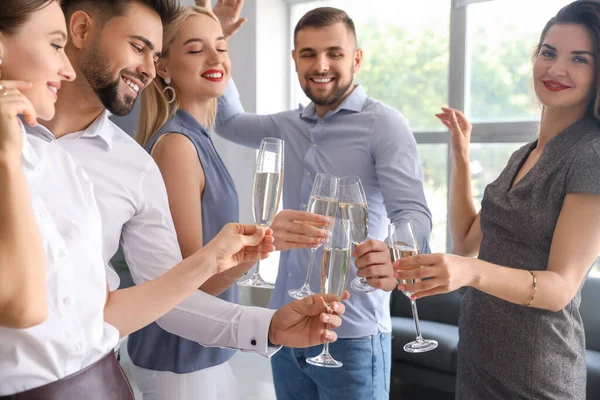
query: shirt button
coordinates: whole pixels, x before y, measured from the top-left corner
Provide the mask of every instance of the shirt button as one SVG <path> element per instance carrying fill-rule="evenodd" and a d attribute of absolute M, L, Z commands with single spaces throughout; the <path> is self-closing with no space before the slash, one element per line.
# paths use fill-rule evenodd
<path fill-rule="evenodd" d="M 39 211 L 38 216 L 41 218 L 45 218 L 47 214 L 46 213 L 44 210 L 40 210 L 42 211 Z"/>
<path fill-rule="evenodd" d="M 309 172 L 308 170 L 306 173 L 306 176 L 310 176 L 311 174 L 310 170 Z"/>
<path fill-rule="evenodd" d="M 58 253 L 58 258 L 62 260 L 64 260 L 66 257 L 66 252 L 64 250 L 60 250 Z"/>
<path fill-rule="evenodd" d="M 251 341 L 251 345 L 254 346 L 256 346 L 257 343 L 255 339 L 252 339 Z"/>
<path fill-rule="evenodd" d="M 302 208 L 305 210 L 307 208 L 307 204 L 303 203 L 305 204 L 302 204 Z"/>
<path fill-rule="evenodd" d="M 316 143 L 312 143 L 312 147 L 317 147 L 317 144 Z"/>
<path fill-rule="evenodd" d="M 83 348 L 83 344 L 80 342 L 78 343 L 77 343 L 76 347 L 76 351 L 79 352 L 81 352 Z"/>
<path fill-rule="evenodd" d="M 69 297 L 65 297 L 63 300 L 63 304 L 67 307 L 69 307 L 71 304 L 71 298 Z"/>
<path fill-rule="evenodd" d="M 288 273 L 288 277 L 292 277 L 292 273 Z"/>

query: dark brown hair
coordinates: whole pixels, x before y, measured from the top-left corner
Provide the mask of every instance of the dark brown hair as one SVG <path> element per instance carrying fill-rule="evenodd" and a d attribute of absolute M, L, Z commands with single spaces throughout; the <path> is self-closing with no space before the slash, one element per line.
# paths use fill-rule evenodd
<path fill-rule="evenodd" d="M 312 10 L 306 13 L 298 22 L 294 30 L 294 40 L 295 42 L 298 32 L 307 27 L 318 28 L 328 27 L 339 23 L 343 23 L 350 34 L 356 39 L 356 29 L 353 21 L 344 10 L 331 7 L 320 7 Z"/>
<path fill-rule="evenodd" d="M 538 57 L 541 51 L 544 40 L 547 33 L 551 27 L 557 24 L 576 24 L 586 27 L 592 34 L 594 45 L 594 61 L 596 70 L 595 77 L 595 92 L 590 103 L 589 110 L 589 114 L 600 120 L 600 78 L 599 74 L 600 66 L 600 0 L 576 0 L 559 10 L 557 14 L 548 21 L 541 34 L 539 42 L 534 52 L 534 58 Z"/>
<path fill-rule="evenodd" d="M 65 15 L 69 18 L 72 13 L 78 10 L 82 10 L 88 12 L 93 11 L 97 13 L 101 16 L 101 22 L 104 23 L 112 18 L 125 15 L 129 5 L 135 2 L 140 4 L 145 5 L 155 11 L 160 17 L 163 25 L 168 24 L 176 15 L 179 7 L 178 0 L 62 0 L 62 5 Z"/>
<path fill-rule="evenodd" d="M 56 1 L 60 2 L 60 0 L 3 0 L 2 2 L 0 14 L 0 32 L 7 34 L 12 34 L 21 26 L 26 22 L 32 13 Z"/>

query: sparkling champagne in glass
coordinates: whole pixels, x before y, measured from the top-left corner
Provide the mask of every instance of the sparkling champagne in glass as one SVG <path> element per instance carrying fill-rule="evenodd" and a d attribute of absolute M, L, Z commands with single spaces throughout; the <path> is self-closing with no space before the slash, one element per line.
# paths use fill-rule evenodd
<path fill-rule="evenodd" d="M 412 226 L 410 222 L 397 222 L 389 225 L 389 246 L 392 263 L 402 258 L 418 255 L 419 251 Z M 415 301 L 411 299 L 411 306 L 416 332 L 416 340 L 406 344 L 404 350 L 411 353 L 418 353 L 430 351 L 434 349 L 438 346 L 438 342 L 434 340 L 423 339 L 421 333 L 416 303 Z M 406 280 L 402 280 L 402 284 L 415 283 L 416 279 L 409 282 Z M 410 299 L 412 292 L 402 291 Z"/>
<path fill-rule="evenodd" d="M 277 212 L 283 184 L 284 154 L 284 144 L 283 140 L 272 138 L 264 138 L 261 143 L 257 159 L 256 171 L 254 176 L 253 189 L 252 206 L 255 223 L 262 229 L 267 229 L 271 224 Z M 255 272 L 251 277 L 237 283 L 242 286 L 256 287 L 272 289 L 274 285 L 263 280 L 260 274 L 260 257 Z"/>
<path fill-rule="evenodd" d="M 332 219 L 335 217 L 338 207 L 339 178 L 334 176 L 322 173 L 318 173 L 315 178 L 308 203 L 307 212 L 323 215 Z M 310 287 L 310 280 L 316 252 L 320 245 L 311 248 L 311 254 L 306 277 L 303 286 L 297 289 L 289 289 L 288 294 L 295 299 L 302 299 L 314 294 Z"/>
<path fill-rule="evenodd" d="M 369 219 L 368 216 L 368 207 L 365 193 L 359 177 L 355 176 L 348 176 L 340 179 L 340 212 L 342 218 L 350 221 L 352 242 L 357 246 L 367 240 Z M 355 277 L 351 282 L 350 287 L 354 290 L 360 292 L 370 292 L 376 289 L 368 285 L 366 278 Z"/>
<path fill-rule="evenodd" d="M 333 221 L 331 232 L 331 236 L 328 241 L 324 246 L 321 270 L 321 292 L 325 294 L 334 294 L 341 297 L 346 287 L 351 258 L 352 245 L 351 238 L 350 225 L 348 220 L 338 218 Z M 322 351 L 319 355 L 305 359 L 309 364 L 322 367 L 334 368 L 341 367 L 343 364 L 332 357 L 329 353 L 329 344 L 326 340 Z"/>

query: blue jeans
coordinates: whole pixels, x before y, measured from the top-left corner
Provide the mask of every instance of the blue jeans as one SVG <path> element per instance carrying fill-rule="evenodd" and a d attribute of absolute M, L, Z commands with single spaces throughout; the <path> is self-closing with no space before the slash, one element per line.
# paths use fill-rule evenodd
<path fill-rule="evenodd" d="M 271 362 L 277 400 L 331 400 L 335 399 L 354 400 L 380 400 L 389 399 L 391 358 L 391 333 L 378 333 L 375 335 L 353 339 L 339 339 L 329 347 L 331 356 L 344 364 L 342 368 L 325 368 L 313 366 L 305 362 L 305 358 L 315 356 L 321 352 L 322 345 L 301 349 L 283 348 L 271 358 Z"/>

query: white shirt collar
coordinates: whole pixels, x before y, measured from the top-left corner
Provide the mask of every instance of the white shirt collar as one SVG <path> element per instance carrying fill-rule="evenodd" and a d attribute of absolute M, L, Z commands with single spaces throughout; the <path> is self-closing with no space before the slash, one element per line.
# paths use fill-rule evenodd
<path fill-rule="evenodd" d="M 106 151 L 112 151 L 113 135 L 114 128 L 110 125 L 111 123 L 109 120 L 110 112 L 105 109 L 86 129 L 79 131 L 66 134 L 63 138 L 68 139 L 77 139 L 83 137 L 93 138 L 98 137 L 106 144 Z M 52 132 L 40 124 L 35 127 L 28 127 L 29 132 L 36 134 L 36 136 L 44 138 L 49 141 L 57 140 Z"/>
<path fill-rule="evenodd" d="M 82 131 L 73 134 L 80 134 L 80 137 L 97 137 L 103 140 L 107 146 L 107 150 L 112 150 L 113 136 L 113 130 L 112 126 L 106 126 L 110 123 L 109 119 L 110 113 L 108 110 L 104 109 L 104 111 L 94 120 L 90 126 Z"/>

